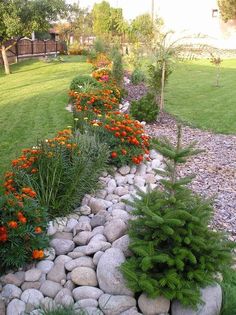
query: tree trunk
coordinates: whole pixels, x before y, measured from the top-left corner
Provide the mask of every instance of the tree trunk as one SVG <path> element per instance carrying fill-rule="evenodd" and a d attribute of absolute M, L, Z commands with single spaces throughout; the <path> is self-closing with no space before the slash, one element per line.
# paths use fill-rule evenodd
<path fill-rule="evenodd" d="M 5 70 L 5 74 L 10 74 L 10 70 L 8 61 L 6 49 L 5 45 L 2 45 L 1 48 L 3 61 Z"/>
<path fill-rule="evenodd" d="M 164 60 L 162 67 L 162 72 L 161 87 L 160 105 L 160 116 L 164 115 L 163 114 L 164 104 L 164 95 L 165 79 L 166 63 Z"/>

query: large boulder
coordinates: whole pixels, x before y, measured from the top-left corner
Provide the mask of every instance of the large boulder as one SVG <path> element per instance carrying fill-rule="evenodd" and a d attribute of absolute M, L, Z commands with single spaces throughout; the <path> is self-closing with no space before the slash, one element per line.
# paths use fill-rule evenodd
<path fill-rule="evenodd" d="M 125 257 L 122 251 L 118 248 L 110 248 L 103 254 L 99 260 L 97 267 L 97 276 L 100 289 L 104 291 L 105 293 L 121 295 L 133 295 L 133 293 L 126 287 L 124 278 L 122 274 L 119 269 L 120 265 L 125 261 Z"/>
<path fill-rule="evenodd" d="M 221 287 L 218 284 L 214 286 L 209 286 L 201 290 L 201 298 L 203 302 L 203 304 L 199 305 L 197 309 L 195 310 L 182 306 L 178 301 L 174 301 L 171 308 L 172 312 L 171 314 L 174 315 L 219 315 L 221 310 L 222 298 L 222 291 Z"/>

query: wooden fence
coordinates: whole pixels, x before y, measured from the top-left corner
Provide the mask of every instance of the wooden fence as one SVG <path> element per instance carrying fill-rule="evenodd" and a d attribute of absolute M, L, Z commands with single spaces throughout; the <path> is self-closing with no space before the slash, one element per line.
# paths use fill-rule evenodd
<path fill-rule="evenodd" d="M 18 61 L 20 59 L 39 56 L 44 56 L 61 52 L 66 50 L 66 46 L 64 42 L 57 41 L 53 40 L 32 40 L 27 38 L 23 38 L 21 39 L 16 41 L 12 40 L 9 41 L 5 44 L 8 48 L 11 44 L 12 46 L 7 52 L 9 63 L 13 63 Z M 0 64 L 3 64 L 2 56 L 0 54 Z"/>

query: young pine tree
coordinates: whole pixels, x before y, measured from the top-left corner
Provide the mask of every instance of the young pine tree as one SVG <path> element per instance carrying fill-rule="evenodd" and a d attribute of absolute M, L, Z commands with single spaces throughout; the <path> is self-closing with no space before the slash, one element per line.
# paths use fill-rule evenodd
<path fill-rule="evenodd" d="M 166 159 L 166 168 L 162 173 L 164 177 L 161 181 L 162 188 L 144 193 L 140 191 L 138 196 L 131 204 L 134 208 L 135 219 L 130 221 L 130 248 L 133 255 L 120 267 L 127 281 L 128 286 L 135 292 L 144 292 L 150 297 L 164 296 L 170 300 L 175 299 L 179 300 L 183 305 L 195 307 L 200 302 L 200 288 L 204 287 L 215 282 L 215 274 L 231 265 L 233 243 L 229 242 L 224 234 L 211 230 L 208 226 L 213 214 L 213 209 L 208 201 L 204 200 L 192 192 L 186 185 L 191 182 L 193 177 L 179 178 L 178 173 L 178 165 L 186 162 L 187 158 L 200 152 L 194 149 L 194 144 L 184 148 L 181 145 L 181 131 L 179 127 L 177 145 L 173 146 L 166 138 L 155 142 L 156 148 Z"/>

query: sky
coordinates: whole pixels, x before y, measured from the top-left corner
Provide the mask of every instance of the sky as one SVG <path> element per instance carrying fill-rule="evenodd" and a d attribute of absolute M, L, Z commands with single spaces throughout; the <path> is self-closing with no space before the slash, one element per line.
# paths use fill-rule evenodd
<path fill-rule="evenodd" d="M 113 8 L 114 7 L 119 7 L 123 9 L 123 13 L 124 17 L 128 20 L 132 19 L 138 15 L 149 12 L 150 14 L 151 10 L 151 6 L 152 0 L 107 0 Z M 80 6 L 92 8 L 94 4 L 94 3 L 98 3 L 103 1 L 101 0 L 79 0 L 79 2 Z M 71 2 L 78 2 L 75 0 L 68 0 Z"/>

